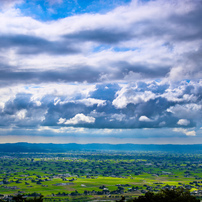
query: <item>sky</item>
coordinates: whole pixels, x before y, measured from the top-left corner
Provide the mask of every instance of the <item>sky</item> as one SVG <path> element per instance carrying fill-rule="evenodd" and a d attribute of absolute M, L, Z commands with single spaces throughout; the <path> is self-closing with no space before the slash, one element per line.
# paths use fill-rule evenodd
<path fill-rule="evenodd" d="M 126 143 L 143 144 L 202 144 L 202 0 L 87 0 L 0 0 L 0 143 L 28 142 L 33 143 L 99 143 L 122 144 Z"/>

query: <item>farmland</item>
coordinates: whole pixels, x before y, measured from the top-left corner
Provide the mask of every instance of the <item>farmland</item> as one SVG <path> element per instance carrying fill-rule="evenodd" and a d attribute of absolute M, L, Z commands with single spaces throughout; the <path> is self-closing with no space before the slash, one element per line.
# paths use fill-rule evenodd
<path fill-rule="evenodd" d="M 123 195 L 127 197 L 132 197 L 140 195 L 148 191 L 152 191 L 157 192 L 162 189 L 171 189 L 179 187 L 185 188 L 190 190 L 193 195 L 201 196 L 202 176 L 202 154 L 184 154 L 160 152 L 123 152 L 109 151 L 105 152 L 93 151 L 72 151 L 67 153 L 0 153 L 0 194 L 4 197 L 11 195 L 21 194 L 32 197 L 43 195 L 45 201 L 65 201 L 81 199 L 81 201 L 97 199 L 116 199 Z"/>

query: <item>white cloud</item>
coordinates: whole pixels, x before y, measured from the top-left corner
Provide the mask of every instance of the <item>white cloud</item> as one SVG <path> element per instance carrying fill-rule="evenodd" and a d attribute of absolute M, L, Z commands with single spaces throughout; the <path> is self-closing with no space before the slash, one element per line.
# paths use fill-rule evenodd
<path fill-rule="evenodd" d="M 58 83 L 52 83 L 50 84 L 46 84 L 34 85 L 36 84 L 28 85 L 21 85 L 21 84 L 10 87 L 4 87 L 0 88 L 0 98 L 1 96 L 0 104 L 0 108 L 4 108 L 6 102 L 10 100 L 10 101 L 14 100 L 17 94 L 27 94 L 31 95 L 31 101 L 35 103 L 37 106 L 41 106 L 42 99 L 47 96 L 55 97 L 55 101 L 54 103 L 55 105 L 59 104 L 63 104 L 68 102 L 71 101 L 75 101 L 76 97 L 80 97 L 84 99 L 81 99 L 88 104 L 96 104 L 100 106 L 103 106 L 106 102 L 101 100 L 95 99 L 89 99 L 91 98 L 85 99 L 85 98 L 89 97 L 90 93 L 91 93 L 96 90 L 95 85 L 96 84 L 84 84 L 80 83 L 76 85 L 72 84 Z M 65 98 L 66 101 L 61 101 L 60 98 L 61 97 Z"/>
<path fill-rule="evenodd" d="M 85 128 L 81 128 L 67 127 L 60 127 L 60 128 L 45 126 L 41 126 L 35 130 L 37 130 L 37 131 L 41 132 L 45 131 L 49 131 L 57 134 L 61 134 L 65 133 L 63 134 L 70 133 L 86 133 L 86 129 Z"/>
<path fill-rule="evenodd" d="M 170 101 L 180 102 L 184 101 L 188 101 L 195 102 L 197 101 L 196 92 L 200 85 L 200 82 L 193 83 L 193 82 L 188 83 L 188 82 L 183 81 L 181 82 L 172 82 L 169 87 L 161 96 L 165 98 Z M 190 88 L 192 88 L 192 91 L 188 93 L 185 91 Z"/>
<path fill-rule="evenodd" d="M 146 116 L 141 116 L 139 119 L 139 121 L 146 122 L 150 122 L 153 121 Z"/>
<path fill-rule="evenodd" d="M 193 130 L 189 131 L 191 130 L 180 128 L 174 128 L 173 130 L 174 132 L 178 132 L 186 134 L 186 136 L 196 136 L 196 132 Z"/>
<path fill-rule="evenodd" d="M 180 105 L 178 104 L 174 106 L 169 107 L 167 110 L 167 111 L 172 113 L 179 118 L 182 118 L 183 117 L 187 119 L 196 119 L 201 120 L 202 116 L 201 111 L 202 111 L 202 107 L 201 104 L 191 103 L 187 104 Z"/>
<path fill-rule="evenodd" d="M 137 92 L 135 88 L 128 86 L 127 87 L 123 87 L 120 91 L 117 92 L 117 96 L 116 99 L 113 100 L 112 104 L 117 108 L 125 108 L 128 104 L 132 103 L 133 104 L 138 104 L 142 102 L 146 102 L 152 99 L 155 99 L 156 95 L 150 91 L 141 92 Z"/>
<path fill-rule="evenodd" d="M 84 99 L 75 101 L 78 103 L 82 103 L 89 107 L 90 106 L 97 105 L 97 107 L 104 106 L 106 105 L 106 101 L 104 100 L 97 99 L 91 98 L 88 98 Z"/>
<path fill-rule="evenodd" d="M 101 135 L 102 136 L 106 134 L 108 135 L 109 134 L 118 134 L 123 132 L 123 130 L 121 129 L 101 129 L 97 130 L 93 130 L 93 132 L 92 133 L 97 135 Z M 131 131 L 129 129 L 126 131 Z"/>
<path fill-rule="evenodd" d="M 161 123 L 160 121 L 159 126 L 162 127 L 166 125 L 166 122 L 164 121 L 162 122 Z"/>
<path fill-rule="evenodd" d="M 57 123 L 58 124 L 62 124 L 67 120 L 64 118 L 60 118 Z"/>
<path fill-rule="evenodd" d="M 179 125 L 181 125 L 186 126 L 190 124 L 190 121 L 186 119 L 181 119 L 176 123 Z"/>
<path fill-rule="evenodd" d="M 118 121 L 123 121 L 126 117 L 126 115 L 121 113 L 122 114 L 115 114 L 111 115 L 110 120 L 111 121 L 117 120 Z"/>
<path fill-rule="evenodd" d="M 106 116 L 106 113 L 104 112 L 97 112 L 96 110 L 92 110 L 94 111 L 91 111 L 89 115 L 95 117 L 102 117 Z"/>
<path fill-rule="evenodd" d="M 85 116 L 85 115 L 81 113 L 82 114 L 78 114 L 74 116 L 74 117 L 70 119 L 65 121 L 64 124 L 73 125 L 87 123 L 93 123 L 95 122 L 95 118 L 90 116 Z"/>
<path fill-rule="evenodd" d="M 17 112 L 17 118 L 20 120 L 25 119 L 27 111 L 27 110 L 24 109 Z"/>

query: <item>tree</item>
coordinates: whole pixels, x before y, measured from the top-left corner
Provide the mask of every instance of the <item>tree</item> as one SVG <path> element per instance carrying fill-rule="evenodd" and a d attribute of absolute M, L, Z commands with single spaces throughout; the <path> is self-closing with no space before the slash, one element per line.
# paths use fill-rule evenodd
<path fill-rule="evenodd" d="M 24 197 L 25 196 L 18 194 L 20 195 L 14 196 L 12 200 L 16 202 L 43 202 L 43 196 L 42 195 L 38 198 L 34 197 L 33 199 L 28 199 Z"/>
<path fill-rule="evenodd" d="M 192 196 L 188 190 L 180 189 L 174 189 L 170 190 L 168 189 L 164 189 L 166 190 L 161 190 L 159 193 L 155 194 L 152 192 L 146 192 L 144 196 L 140 196 L 137 198 L 128 200 L 128 202 L 200 202 L 200 200 L 195 198 L 196 197 Z"/>

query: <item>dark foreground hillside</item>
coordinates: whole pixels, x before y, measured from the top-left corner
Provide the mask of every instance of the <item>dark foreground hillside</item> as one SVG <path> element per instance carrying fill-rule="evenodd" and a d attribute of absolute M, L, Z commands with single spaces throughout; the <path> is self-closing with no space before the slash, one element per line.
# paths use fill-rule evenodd
<path fill-rule="evenodd" d="M 175 189 L 171 190 L 167 189 L 165 190 L 161 190 L 161 191 L 157 193 L 149 192 L 145 193 L 145 195 L 137 197 L 137 198 L 126 200 L 124 196 L 123 195 L 121 200 L 116 200 L 116 202 L 200 202 L 200 199 L 195 198 L 197 197 L 192 196 L 188 190 L 180 189 Z M 43 196 L 37 197 L 30 199 L 23 195 L 18 195 L 16 196 L 10 197 L 10 200 L 0 199 L 1 202 L 11 201 L 16 202 L 42 202 L 44 201 Z M 56 201 L 58 200 L 53 200 Z M 76 201 L 78 200 L 73 200 Z"/>
<path fill-rule="evenodd" d="M 137 198 L 126 201 L 128 202 L 200 202 L 200 199 L 195 198 L 197 197 L 192 196 L 188 190 L 179 189 L 171 190 L 165 189 L 167 190 L 162 190 L 158 193 L 156 194 L 152 192 L 147 192 L 144 196 L 140 196 Z M 121 200 L 119 201 L 124 201 L 124 198 Z"/>

